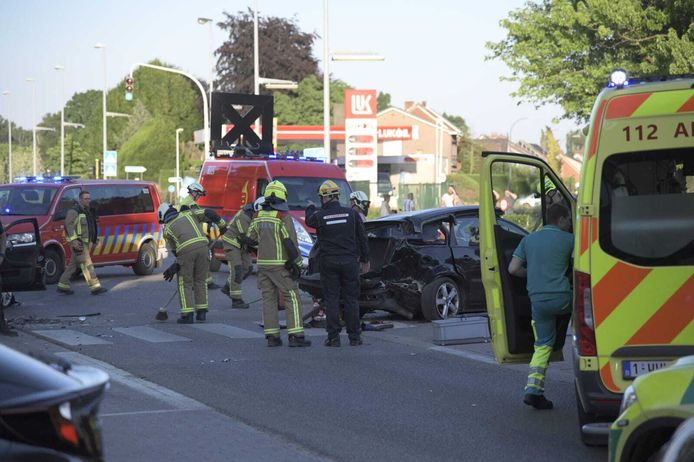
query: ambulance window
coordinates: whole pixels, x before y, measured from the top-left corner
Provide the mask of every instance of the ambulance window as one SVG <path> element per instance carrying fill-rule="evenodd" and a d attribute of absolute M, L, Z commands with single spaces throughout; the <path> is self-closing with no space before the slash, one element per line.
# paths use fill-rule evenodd
<path fill-rule="evenodd" d="M 542 174 L 541 169 L 535 166 L 516 162 L 497 161 L 492 164 L 492 180 L 493 198 L 496 208 L 503 212 L 503 219 L 513 223 L 528 232 L 536 231 L 543 223 L 542 216 L 541 182 Z"/>
<path fill-rule="evenodd" d="M 266 179 L 259 179 L 258 181 L 257 179 L 256 194 L 256 199 L 262 197 L 263 195 L 268 182 Z"/>
<path fill-rule="evenodd" d="M 657 266 L 694 265 L 694 148 L 684 148 L 612 155 L 606 159 L 602 167 L 600 191 L 599 236 L 601 247 L 610 254 L 625 261 L 640 265 Z"/>

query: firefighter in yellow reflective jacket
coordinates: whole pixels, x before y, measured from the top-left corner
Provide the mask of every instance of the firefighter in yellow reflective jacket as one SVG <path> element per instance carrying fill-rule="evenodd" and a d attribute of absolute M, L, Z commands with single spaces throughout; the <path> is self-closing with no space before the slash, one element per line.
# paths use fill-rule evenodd
<path fill-rule="evenodd" d="M 169 282 L 177 275 L 181 317 L 176 322 L 186 324 L 193 324 L 193 312 L 197 321 L 205 321 L 208 308 L 206 280 L 209 268 L 208 251 L 208 241 L 203 232 L 200 217 L 189 211 L 179 212 L 167 203 L 162 203 L 158 210 L 159 221 L 164 225 L 163 236 L 172 252 L 176 257 L 176 262 L 164 271 L 164 278 Z"/>
<path fill-rule="evenodd" d="M 181 200 L 179 211 L 185 211 L 190 210 L 197 217 L 199 221 L 206 223 L 208 227 L 208 233 L 212 224 L 218 227 L 221 235 L 225 234 L 227 230 L 225 220 L 218 215 L 212 209 L 202 208 L 196 203 L 198 199 L 206 195 L 206 192 L 201 184 L 194 182 L 187 187 L 188 195 Z M 208 288 L 213 289 L 220 288 L 214 282 L 212 275 L 208 274 L 206 281 Z"/>
<path fill-rule="evenodd" d="M 269 348 L 282 345 L 278 315 L 278 293 L 282 294 L 285 302 L 287 317 L 287 326 L 290 347 L 307 347 L 312 343 L 305 339 L 297 283 L 301 265 L 301 257 L 298 250 L 297 239 L 291 216 L 288 212 L 286 187 L 279 181 L 272 181 L 267 186 L 264 193 L 265 201 L 256 218 L 252 221 L 248 231 L 249 240 L 257 242 L 257 260 L 258 272 L 257 279 L 263 302 L 263 314 L 264 330 Z"/>
<path fill-rule="evenodd" d="M 230 223 L 227 231 L 222 237 L 224 252 L 229 270 L 229 274 L 227 284 L 223 287 L 222 292 L 229 296 L 232 300 L 232 308 L 239 309 L 246 309 L 250 306 L 243 300 L 242 295 L 241 283 L 248 274 L 250 266 L 250 258 L 248 252 L 248 243 L 247 233 L 254 213 L 253 204 L 247 204 L 237 213 Z"/>
<path fill-rule="evenodd" d="M 79 204 L 67 211 L 64 223 L 66 237 L 72 251 L 72 258 L 62 274 L 57 287 L 59 293 L 70 295 L 74 293 L 70 286 L 70 279 L 80 268 L 93 296 L 108 291 L 101 286 L 94 269 L 90 256 L 91 246 L 96 244 L 98 233 L 94 216 L 89 210 L 90 194 L 87 190 L 82 190 L 79 195 Z"/>

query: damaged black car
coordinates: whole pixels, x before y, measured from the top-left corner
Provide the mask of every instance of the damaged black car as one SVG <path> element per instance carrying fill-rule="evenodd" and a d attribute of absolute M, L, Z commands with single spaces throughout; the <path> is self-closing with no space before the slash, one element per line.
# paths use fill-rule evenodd
<path fill-rule="evenodd" d="M 459 206 L 426 210 L 389 216 L 365 222 L 369 243 L 371 272 L 361 275 L 361 288 L 359 302 L 361 316 L 373 310 L 385 310 L 409 319 L 421 317 L 426 320 L 444 319 L 464 313 L 486 311 L 485 300 L 480 270 L 478 206 Z M 315 261 L 311 261 L 307 272 L 299 281 L 300 288 L 321 301 L 322 295 L 319 272 Z M 497 223 L 507 231 L 522 236 L 528 234 L 524 229 L 509 221 L 499 218 Z"/>

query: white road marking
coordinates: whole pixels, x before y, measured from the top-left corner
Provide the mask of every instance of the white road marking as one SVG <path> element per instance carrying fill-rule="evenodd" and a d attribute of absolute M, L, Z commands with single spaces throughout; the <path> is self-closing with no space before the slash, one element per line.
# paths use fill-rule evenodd
<path fill-rule="evenodd" d="M 32 333 L 45 338 L 51 339 L 68 346 L 97 345 L 111 344 L 112 342 L 107 341 L 100 338 L 88 335 L 78 331 L 66 329 L 51 329 L 47 330 L 33 330 Z"/>
<path fill-rule="evenodd" d="M 108 373 L 112 381 L 126 386 L 140 393 L 154 398 L 179 410 L 211 410 L 208 406 L 198 401 L 164 387 L 140 378 L 134 376 L 128 372 L 105 362 L 87 356 L 76 352 L 60 352 L 55 354 L 75 364 L 88 365 L 99 368 Z"/>
<path fill-rule="evenodd" d="M 156 410 L 134 411 L 123 412 L 107 413 L 99 413 L 99 417 L 112 417 L 125 416 L 140 415 L 157 414 L 172 413 L 183 412 L 200 411 L 197 409 L 193 410 L 187 409 L 165 409 L 163 410 Z"/>
<path fill-rule="evenodd" d="M 494 365 L 498 365 L 496 361 L 493 357 L 491 357 L 481 354 L 459 349 L 455 349 L 443 346 L 432 346 L 427 349 L 431 350 L 453 355 L 476 361 Z"/>
<path fill-rule="evenodd" d="M 115 331 L 144 341 L 153 343 L 172 342 L 191 341 L 191 339 L 184 337 L 172 334 L 147 326 L 132 326 L 134 327 L 116 328 L 112 329 Z"/>
<path fill-rule="evenodd" d="M 240 339 L 263 338 L 264 334 L 261 333 L 239 328 L 231 325 L 218 323 L 212 323 L 206 324 L 198 323 L 191 326 L 192 327 L 204 331 L 234 339 Z"/>

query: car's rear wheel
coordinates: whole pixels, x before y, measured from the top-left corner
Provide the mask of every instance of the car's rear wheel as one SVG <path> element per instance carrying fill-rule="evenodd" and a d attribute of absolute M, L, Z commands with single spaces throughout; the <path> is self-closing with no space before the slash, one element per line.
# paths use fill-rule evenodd
<path fill-rule="evenodd" d="M 423 317 L 428 321 L 448 318 L 459 314 L 462 310 L 464 296 L 457 283 L 451 279 L 446 277 L 442 277 L 434 280 L 423 288 L 421 300 L 421 309 Z"/>
<path fill-rule="evenodd" d="M 136 275 L 149 275 L 153 273 L 156 265 L 156 250 L 154 246 L 151 242 L 149 242 L 142 245 L 138 254 L 137 262 L 133 266 L 133 270 Z"/>
<path fill-rule="evenodd" d="M 45 264 L 44 268 L 45 280 L 46 284 L 56 284 L 59 280 L 65 268 L 64 260 L 59 251 L 53 248 L 45 249 Z"/>
<path fill-rule="evenodd" d="M 594 436 L 583 431 L 583 425 L 599 422 L 598 417 L 594 414 L 586 412 L 583 407 L 578 392 L 577 385 L 575 385 L 575 394 L 579 425 L 579 431 L 582 442 L 587 446 L 604 446 L 606 442 L 603 438 Z"/>

